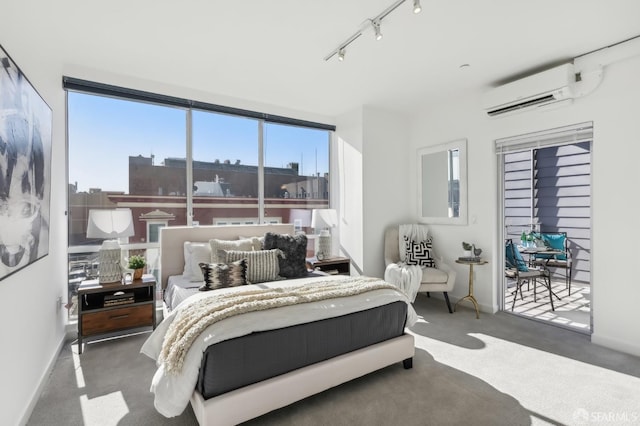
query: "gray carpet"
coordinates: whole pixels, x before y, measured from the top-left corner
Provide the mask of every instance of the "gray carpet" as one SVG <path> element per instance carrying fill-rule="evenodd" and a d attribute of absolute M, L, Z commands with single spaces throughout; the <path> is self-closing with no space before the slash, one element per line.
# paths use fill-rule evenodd
<path fill-rule="evenodd" d="M 495 315 L 483 314 L 478 321 L 471 310 L 461 307 L 454 315 L 448 314 L 444 301 L 419 295 L 415 306 L 422 320 L 411 329 L 417 339 L 413 370 L 404 370 L 400 363 L 263 416 L 246 424 L 253 425 L 509 425 L 552 424 L 640 424 L 640 359 L 591 344 L 587 336 L 502 313 Z M 154 362 L 138 352 L 147 333 L 139 335 L 88 344 L 81 356 L 77 356 L 77 346 L 71 342 L 65 346 L 27 425 L 195 425 L 196 421 L 190 406 L 179 418 L 167 419 L 156 413 L 148 388 L 154 369 Z"/>

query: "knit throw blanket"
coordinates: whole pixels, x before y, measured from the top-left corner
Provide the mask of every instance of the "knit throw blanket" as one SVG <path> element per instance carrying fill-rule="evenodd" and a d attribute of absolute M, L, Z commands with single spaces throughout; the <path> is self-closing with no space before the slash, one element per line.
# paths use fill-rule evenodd
<path fill-rule="evenodd" d="M 217 294 L 196 301 L 179 310 L 170 326 L 164 339 L 159 361 L 164 363 L 165 371 L 169 374 L 175 375 L 181 372 L 185 357 L 195 339 L 209 326 L 224 319 L 245 313 L 304 303 L 314 302 L 327 299 L 351 296 L 379 289 L 397 289 L 396 287 L 380 279 L 364 277 L 354 277 L 336 281 L 325 281 L 311 285 L 304 285 L 292 287 L 265 289 L 259 289 L 223 294 Z"/>

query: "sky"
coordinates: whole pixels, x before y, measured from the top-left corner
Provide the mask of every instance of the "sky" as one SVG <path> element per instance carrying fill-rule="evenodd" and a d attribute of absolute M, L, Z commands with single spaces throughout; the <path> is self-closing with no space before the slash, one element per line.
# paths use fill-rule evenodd
<path fill-rule="evenodd" d="M 183 109 L 85 94 L 69 92 L 68 102 L 69 138 L 69 182 L 77 183 L 79 192 L 86 191 L 90 188 L 100 188 L 106 191 L 123 191 L 128 194 L 128 157 L 141 155 L 147 157 L 154 154 L 156 166 L 162 163 L 166 157 L 186 158 L 186 111 Z M 241 164 L 258 165 L 258 120 L 200 111 L 193 111 L 193 159 L 199 161 L 229 160 L 233 163 L 240 159 Z M 300 163 L 300 174 L 305 175 L 328 173 L 328 132 L 324 131 L 266 123 L 264 128 L 265 166 L 285 167 L 292 162 Z"/>

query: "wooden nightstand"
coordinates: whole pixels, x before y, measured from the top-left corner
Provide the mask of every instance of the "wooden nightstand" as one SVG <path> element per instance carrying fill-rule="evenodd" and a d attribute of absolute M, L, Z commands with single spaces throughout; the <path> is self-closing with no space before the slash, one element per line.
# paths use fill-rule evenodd
<path fill-rule="evenodd" d="M 86 337 L 140 327 L 151 326 L 155 329 L 156 322 L 155 293 L 156 282 L 153 275 L 144 275 L 141 279 L 135 280 L 130 284 L 112 283 L 100 284 L 97 279 L 83 281 L 78 289 L 78 353 L 82 353 L 83 338 Z"/>
<path fill-rule="evenodd" d="M 310 265 L 311 269 L 318 270 L 325 272 L 331 275 L 350 275 L 350 258 L 344 257 L 335 257 L 328 259 L 319 260 L 314 257 L 307 259 L 308 264 Z"/>

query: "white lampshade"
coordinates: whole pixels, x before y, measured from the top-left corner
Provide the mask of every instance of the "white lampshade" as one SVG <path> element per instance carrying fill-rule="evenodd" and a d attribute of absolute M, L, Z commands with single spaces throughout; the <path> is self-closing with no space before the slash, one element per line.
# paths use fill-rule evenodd
<path fill-rule="evenodd" d="M 289 222 L 294 224 L 294 228 L 296 232 L 302 232 L 303 228 L 309 227 L 311 223 L 311 219 L 312 211 L 307 209 L 291 209 L 290 211 Z"/>
<path fill-rule="evenodd" d="M 99 258 L 99 283 L 104 283 L 119 282 L 122 277 L 121 250 L 116 238 L 133 237 L 134 233 L 132 213 L 130 209 L 117 209 L 113 210 L 90 210 L 87 228 L 87 238 L 101 238 L 106 239 L 101 246 Z"/>
<path fill-rule="evenodd" d="M 120 238 L 129 237 L 134 235 L 134 231 L 132 213 L 130 209 L 116 209 L 112 210 L 90 210 L 87 227 L 87 238 L 94 238 L 113 239 Z"/>
<path fill-rule="evenodd" d="M 315 209 L 312 211 L 311 228 L 331 228 L 337 226 L 338 222 L 336 209 Z"/>

